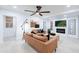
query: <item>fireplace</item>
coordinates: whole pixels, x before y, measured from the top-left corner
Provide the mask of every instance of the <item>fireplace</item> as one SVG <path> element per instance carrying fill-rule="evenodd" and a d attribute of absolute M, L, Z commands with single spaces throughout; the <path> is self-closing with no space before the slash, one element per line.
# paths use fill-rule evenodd
<path fill-rule="evenodd" d="M 61 33 L 65 34 L 65 29 L 58 29 L 57 27 L 56 31 L 57 33 Z"/>

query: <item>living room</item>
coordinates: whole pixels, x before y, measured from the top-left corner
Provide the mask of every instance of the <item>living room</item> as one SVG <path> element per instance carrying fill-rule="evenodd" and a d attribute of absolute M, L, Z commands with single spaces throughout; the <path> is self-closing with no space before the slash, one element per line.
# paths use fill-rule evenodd
<path fill-rule="evenodd" d="M 37 53 L 36 49 L 39 50 L 44 53 L 44 52 L 61 53 L 78 53 L 79 51 L 78 45 L 79 39 L 78 41 L 79 37 L 79 30 L 78 32 L 79 28 L 78 26 L 79 24 L 79 5 L 42 5 L 38 7 L 41 7 L 41 10 L 39 11 L 36 10 L 38 9 L 36 5 L 15 5 L 17 6 L 13 5 L 0 5 L 0 29 L 1 27 L 0 32 L 0 46 L 4 48 L 0 48 L 0 52 L 18 52 L 33 53 L 33 52 Z M 30 39 L 27 37 L 23 35 L 27 35 L 25 34 L 30 33 L 34 30 L 41 30 L 39 29 L 43 30 L 45 36 L 46 34 L 47 38 L 49 35 L 47 35 L 49 31 L 50 32 L 51 30 L 52 36 L 57 36 L 58 41 L 56 42 L 57 48 L 55 45 L 51 44 L 53 45 L 50 49 L 46 47 L 46 50 L 45 47 L 44 48 L 38 47 L 41 45 L 36 43 L 37 45 L 37 46 L 33 44 L 31 45 L 35 46 L 35 48 L 31 47 L 28 43 L 28 42 Z M 12 21 L 7 22 L 9 21 L 6 19 L 12 19 Z M 56 49 L 53 50 L 52 47 L 55 46 Z M 7 47 L 5 51 L 5 46 Z M 44 42 L 44 44 L 48 44 L 46 43 Z M 36 12 L 33 14 L 31 13 Z M 7 24 L 8 22 L 9 24 L 9 25 Z M 43 12 L 45 11 L 46 13 Z M 51 50 L 50 52 L 48 51 Z M 26 39 L 28 38 L 28 40 Z M 32 42 L 34 42 L 33 40 Z M 36 40 L 35 42 L 37 42 Z M 14 46 L 14 50 L 13 48 Z M 55 50 L 57 51 L 54 51 Z"/>

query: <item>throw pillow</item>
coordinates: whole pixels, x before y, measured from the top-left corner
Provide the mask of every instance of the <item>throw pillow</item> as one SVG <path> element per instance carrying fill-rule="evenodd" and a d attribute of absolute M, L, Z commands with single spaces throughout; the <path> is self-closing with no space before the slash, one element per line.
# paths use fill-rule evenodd
<path fill-rule="evenodd" d="M 32 33 L 26 33 L 26 35 L 32 36 Z"/>

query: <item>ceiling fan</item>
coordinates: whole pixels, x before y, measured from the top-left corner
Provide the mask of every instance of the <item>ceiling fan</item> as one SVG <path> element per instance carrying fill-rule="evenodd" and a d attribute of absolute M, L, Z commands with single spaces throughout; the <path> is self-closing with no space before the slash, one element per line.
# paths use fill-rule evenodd
<path fill-rule="evenodd" d="M 43 16 L 42 13 L 50 13 L 50 11 L 40 11 L 42 7 L 43 6 L 36 6 L 37 10 L 35 11 L 27 10 L 23 10 L 27 12 L 31 12 L 34 13 L 30 15 L 32 16 L 38 13 L 40 16 Z"/>

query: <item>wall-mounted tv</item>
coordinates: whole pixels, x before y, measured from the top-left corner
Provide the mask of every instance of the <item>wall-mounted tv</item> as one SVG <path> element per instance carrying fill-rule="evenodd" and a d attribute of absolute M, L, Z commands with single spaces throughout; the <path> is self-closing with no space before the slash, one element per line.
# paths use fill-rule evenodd
<path fill-rule="evenodd" d="M 35 28 L 39 28 L 39 24 L 35 24 Z"/>
<path fill-rule="evenodd" d="M 55 21 L 55 26 L 58 27 L 66 27 L 66 20 L 58 20 L 60 21 Z"/>

